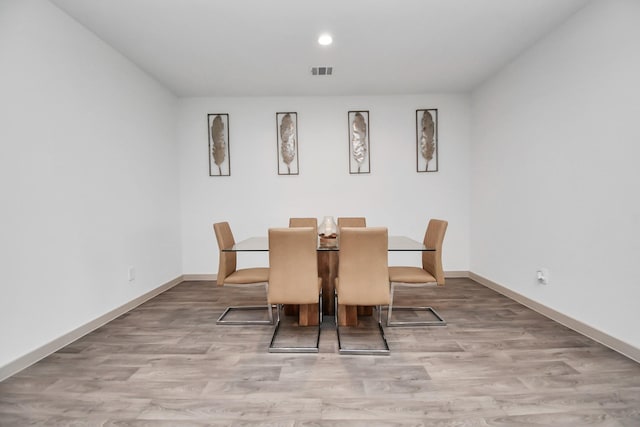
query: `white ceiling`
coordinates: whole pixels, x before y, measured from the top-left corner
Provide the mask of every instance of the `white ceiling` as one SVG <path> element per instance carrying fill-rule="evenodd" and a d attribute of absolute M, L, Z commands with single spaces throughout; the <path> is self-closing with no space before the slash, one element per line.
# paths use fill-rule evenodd
<path fill-rule="evenodd" d="M 50 0 L 179 96 L 360 95 L 454 92 L 471 90 L 585 5 L 586 0 L 220 0 Z M 310 67 L 326 65 L 335 67 L 333 76 L 311 76 Z M 334 44 L 326 48 L 317 44 L 318 34 L 329 31 L 334 37 Z"/>

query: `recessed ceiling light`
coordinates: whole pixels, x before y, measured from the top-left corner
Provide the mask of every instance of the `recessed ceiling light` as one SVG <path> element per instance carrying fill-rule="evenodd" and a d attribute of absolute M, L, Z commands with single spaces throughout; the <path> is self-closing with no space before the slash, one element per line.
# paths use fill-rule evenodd
<path fill-rule="evenodd" d="M 332 36 L 328 34 L 323 34 L 319 36 L 318 41 L 319 44 L 325 46 L 332 44 Z"/>

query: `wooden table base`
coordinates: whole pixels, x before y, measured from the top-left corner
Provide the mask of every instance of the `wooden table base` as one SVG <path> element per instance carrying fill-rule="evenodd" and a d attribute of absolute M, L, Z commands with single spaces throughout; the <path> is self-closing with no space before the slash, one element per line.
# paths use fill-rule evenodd
<path fill-rule="evenodd" d="M 315 326 L 319 324 L 318 304 L 303 304 L 301 305 L 284 305 L 284 311 L 285 315 L 290 316 L 298 316 L 298 322 L 299 326 Z"/>
<path fill-rule="evenodd" d="M 318 251 L 318 275 L 322 278 L 323 300 L 323 315 L 334 316 L 334 295 L 335 289 L 334 282 L 338 272 L 338 251 Z M 291 305 L 285 307 L 285 315 L 298 315 L 298 322 L 300 326 L 307 326 L 318 325 L 318 306 L 315 304 L 297 306 Z M 358 315 L 364 316 L 372 314 L 372 307 L 368 307 L 348 306 L 340 305 L 338 314 L 340 326 L 357 326 Z"/>
<path fill-rule="evenodd" d="M 299 326 L 313 326 L 318 325 L 318 304 L 310 304 L 306 305 L 285 305 L 284 311 L 287 316 L 298 316 L 298 322 Z M 373 311 L 371 306 L 353 306 L 339 305 L 338 308 L 339 312 L 338 314 L 340 326 L 357 326 L 358 316 L 371 316 Z"/>
<path fill-rule="evenodd" d="M 318 276 L 322 279 L 323 299 L 323 315 L 334 315 L 334 296 L 335 288 L 334 284 L 338 271 L 338 252 L 334 251 L 318 251 L 317 257 L 318 259 Z"/>

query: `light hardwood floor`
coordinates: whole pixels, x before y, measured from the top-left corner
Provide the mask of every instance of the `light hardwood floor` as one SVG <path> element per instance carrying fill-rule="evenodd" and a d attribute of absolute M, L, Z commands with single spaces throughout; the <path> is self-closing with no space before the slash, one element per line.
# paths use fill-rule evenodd
<path fill-rule="evenodd" d="M 339 356 L 333 319 L 324 318 L 319 354 L 267 354 L 272 326 L 218 326 L 214 322 L 227 304 L 260 304 L 265 290 L 218 287 L 212 282 L 184 282 L 28 368 L 0 383 L 0 426 L 65 425 L 199 426 L 204 425 L 347 426 L 640 426 L 640 365 L 470 280 L 449 278 L 445 287 L 411 290 L 397 296 L 400 303 L 413 302 L 435 306 L 448 323 L 447 327 L 385 328 L 392 356 Z"/>

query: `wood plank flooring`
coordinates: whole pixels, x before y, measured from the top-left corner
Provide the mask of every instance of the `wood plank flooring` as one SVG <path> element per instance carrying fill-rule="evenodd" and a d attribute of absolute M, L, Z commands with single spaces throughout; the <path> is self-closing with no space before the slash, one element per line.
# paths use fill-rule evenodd
<path fill-rule="evenodd" d="M 446 287 L 401 291 L 396 295 L 399 304 L 415 303 L 434 306 L 449 324 L 445 327 L 385 328 L 392 356 L 339 356 L 333 318 L 324 318 L 319 354 L 268 354 L 267 349 L 272 332 L 272 326 L 219 326 L 214 323 L 227 305 L 262 303 L 265 289 L 218 287 L 212 282 L 184 282 L 12 377 L 0 383 L 0 426 L 48 425 L 73 426 L 244 426 L 248 425 L 305 426 L 640 426 L 640 365 L 468 279 L 448 279 Z"/>

